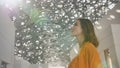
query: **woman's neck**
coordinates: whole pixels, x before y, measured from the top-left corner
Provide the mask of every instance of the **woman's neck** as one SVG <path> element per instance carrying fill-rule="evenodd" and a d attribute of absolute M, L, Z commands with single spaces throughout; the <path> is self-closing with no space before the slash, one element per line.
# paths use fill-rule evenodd
<path fill-rule="evenodd" d="M 78 41 L 80 48 L 82 47 L 84 40 L 84 36 L 82 35 L 77 35 L 76 37 Z"/>

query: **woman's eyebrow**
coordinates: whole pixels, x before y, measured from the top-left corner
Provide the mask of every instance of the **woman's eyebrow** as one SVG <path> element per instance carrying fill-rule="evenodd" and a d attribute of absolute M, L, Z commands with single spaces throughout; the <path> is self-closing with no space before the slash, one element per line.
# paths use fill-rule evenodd
<path fill-rule="evenodd" d="M 76 21 L 74 25 L 77 25 L 77 23 Z"/>

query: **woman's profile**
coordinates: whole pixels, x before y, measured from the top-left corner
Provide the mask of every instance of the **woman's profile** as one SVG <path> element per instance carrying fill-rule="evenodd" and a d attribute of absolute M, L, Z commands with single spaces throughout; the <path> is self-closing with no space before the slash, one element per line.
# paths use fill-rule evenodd
<path fill-rule="evenodd" d="M 89 19 L 84 19 L 80 18 L 76 20 L 76 22 L 72 28 L 72 35 L 76 37 L 77 41 L 78 41 L 80 50 L 78 55 L 72 60 L 68 66 L 68 68 L 102 68 L 101 61 L 99 54 L 97 50 L 97 48 L 99 44 L 99 43 L 96 36 L 94 31 L 94 27 L 92 23 Z"/>

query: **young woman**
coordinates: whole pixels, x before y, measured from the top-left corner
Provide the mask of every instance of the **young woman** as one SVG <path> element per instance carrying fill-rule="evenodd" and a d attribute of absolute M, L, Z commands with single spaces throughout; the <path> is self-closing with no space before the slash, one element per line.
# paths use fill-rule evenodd
<path fill-rule="evenodd" d="M 97 50 L 98 44 L 99 44 L 94 31 L 94 28 L 90 20 L 86 19 L 82 19 L 80 18 L 78 19 L 77 19 L 75 24 L 72 28 L 72 35 L 75 36 L 78 41 L 80 48 L 79 54 L 72 60 L 68 67 L 69 68 L 102 68 L 102 67 L 101 63 L 102 65 L 99 54 Z"/>

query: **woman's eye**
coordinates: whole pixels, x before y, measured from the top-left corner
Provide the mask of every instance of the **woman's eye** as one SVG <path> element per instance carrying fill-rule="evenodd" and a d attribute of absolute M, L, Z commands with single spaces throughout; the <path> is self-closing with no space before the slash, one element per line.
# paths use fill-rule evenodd
<path fill-rule="evenodd" d="M 75 23 L 74 26 L 77 26 L 77 23 Z"/>

